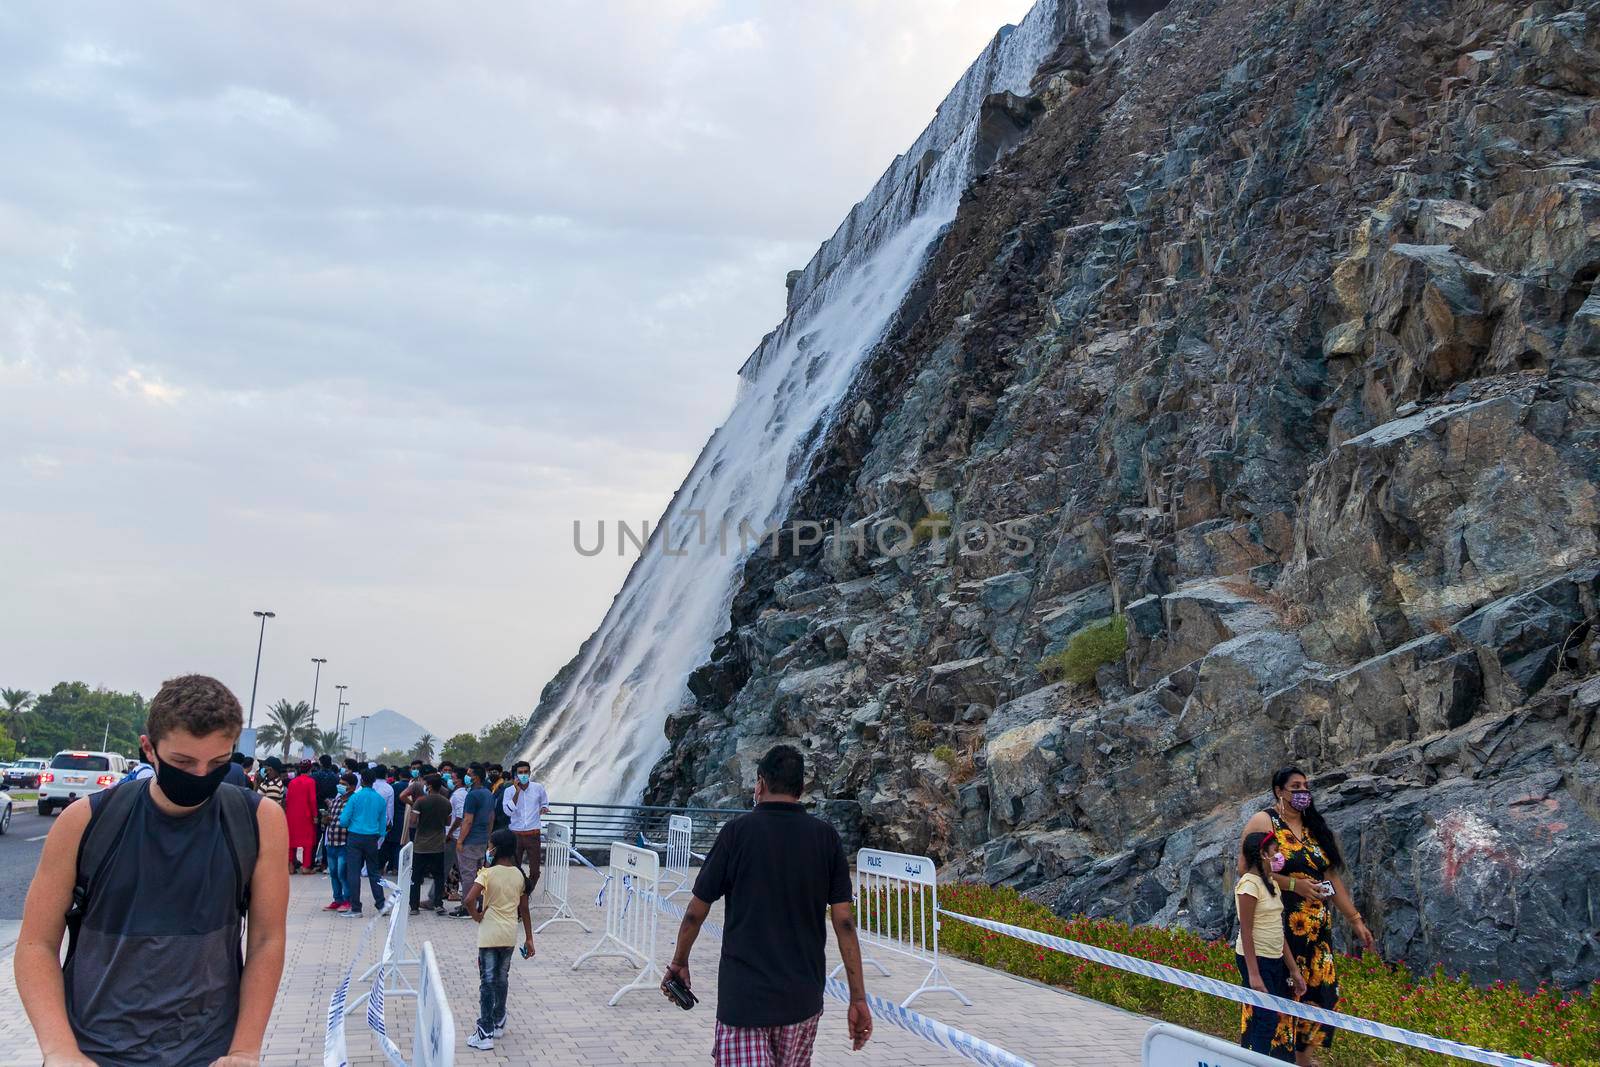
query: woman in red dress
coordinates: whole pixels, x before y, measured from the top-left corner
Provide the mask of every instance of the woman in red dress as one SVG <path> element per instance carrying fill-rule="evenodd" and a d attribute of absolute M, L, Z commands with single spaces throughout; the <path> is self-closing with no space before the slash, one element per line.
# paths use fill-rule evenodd
<path fill-rule="evenodd" d="M 293 872 L 311 874 L 316 842 L 316 820 L 317 808 L 316 781 L 309 773 L 309 764 L 302 764 L 300 771 L 288 783 L 285 796 L 285 809 L 288 825 L 290 865 Z"/>

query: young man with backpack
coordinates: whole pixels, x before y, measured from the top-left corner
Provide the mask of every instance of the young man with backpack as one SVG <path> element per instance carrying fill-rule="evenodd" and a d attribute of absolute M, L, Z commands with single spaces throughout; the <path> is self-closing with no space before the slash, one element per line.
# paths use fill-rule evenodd
<path fill-rule="evenodd" d="M 283 966 L 288 889 L 286 824 L 283 809 L 224 782 L 244 719 L 235 695 L 213 678 L 191 675 L 167 681 L 150 704 L 141 750 L 156 772 L 153 778 L 128 782 L 75 802 L 62 813 L 47 837 L 27 899 L 14 961 L 20 994 L 48 1067 L 248 1067 L 257 1063 Z M 70 937 L 66 964 L 59 964 L 62 935 Z"/>

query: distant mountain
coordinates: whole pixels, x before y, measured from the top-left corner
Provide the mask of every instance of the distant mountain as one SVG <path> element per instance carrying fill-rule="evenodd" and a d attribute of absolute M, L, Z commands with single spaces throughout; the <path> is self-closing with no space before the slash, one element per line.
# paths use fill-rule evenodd
<path fill-rule="evenodd" d="M 391 709 L 381 709 L 365 719 L 364 726 L 361 716 L 346 721 L 345 735 L 350 743 L 373 755 L 385 751 L 409 751 L 424 733 L 432 732 L 405 715 Z"/>

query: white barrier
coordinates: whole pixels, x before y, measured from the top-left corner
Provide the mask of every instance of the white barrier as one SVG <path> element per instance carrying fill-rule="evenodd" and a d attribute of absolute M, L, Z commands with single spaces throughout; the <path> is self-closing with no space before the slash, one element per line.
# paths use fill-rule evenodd
<path fill-rule="evenodd" d="M 684 815 L 671 815 L 669 821 L 665 857 L 666 870 L 663 879 L 672 878 L 673 886 L 665 895 L 669 897 L 690 891 L 692 885 L 690 876 L 691 856 L 691 844 L 693 825 L 691 817 Z"/>
<path fill-rule="evenodd" d="M 389 996 L 416 996 L 416 989 L 401 967 L 419 967 L 420 959 L 411 954 L 406 941 L 409 911 L 409 895 L 412 872 L 414 845 L 408 842 L 399 852 L 396 881 L 381 880 L 381 884 L 389 891 L 389 926 L 379 960 L 360 976 L 360 982 L 373 981 L 373 990 L 379 989 L 380 982 Z M 374 995 L 372 990 L 356 998 L 348 1007 L 354 1008 Z"/>
<path fill-rule="evenodd" d="M 571 830 L 566 824 L 546 822 L 541 833 L 541 901 L 533 906 L 554 908 L 554 914 L 534 929 L 537 934 L 547 927 L 560 922 L 571 922 L 580 926 L 586 933 L 591 932 L 589 927 L 577 917 L 570 907 L 568 897 L 570 880 Z"/>
<path fill-rule="evenodd" d="M 931 964 L 923 983 L 899 1005 L 907 1008 L 917 997 L 930 992 L 950 992 L 967 1007 L 973 1003 L 950 983 L 943 974 L 939 958 L 939 920 L 937 870 L 931 858 L 861 848 L 857 855 L 854 906 L 859 939 L 864 946 L 893 952 Z M 863 964 L 870 963 L 884 975 L 891 973 L 877 958 L 863 955 Z M 835 978 L 844 965 L 840 964 L 829 975 Z"/>
<path fill-rule="evenodd" d="M 611 845 L 608 876 L 609 891 L 605 897 L 606 930 L 594 947 L 576 959 L 571 967 L 575 970 L 590 958 L 621 957 L 640 967 L 639 973 L 607 1002 L 614 1007 L 623 995 L 632 990 L 654 990 L 663 975 L 654 958 L 659 911 L 653 902 L 658 898 L 659 860 L 654 851 L 617 842 Z"/>
<path fill-rule="evenodd" d="M 454 1060 L 455 1024 L 445 993 L 431 942 L 424 941 L 421 954 L 421 974 L 418 991 L 417 1021 L 414 1033 L 412 1067 L 452 1067 Z"/>
<path fill-rule="evenodd" d="M 367 923 L 352 954 L 343 978 L 330 999 L 324 1050 L 324 1067 L 348 1067 L 345 1022 L 349 989 L 353 980 L 356 964 L 366 952 L 366 947 L 377 927 L 379 916 L 375 915 Z"/>
<path fill-rule="evenodd" d="M 1197 1033 L 1171 1024 L 1163 1023 L 1154 1026 L 1146 1033 L 1142 1048 L 1142 1067 L 1192 1067 L 1199 1062 L 1211 1067 L 1277 1067 L 1282 1061 L 1243 1048 L 1236 1042 L 1230 1043 L 1214 1036 Z"/>

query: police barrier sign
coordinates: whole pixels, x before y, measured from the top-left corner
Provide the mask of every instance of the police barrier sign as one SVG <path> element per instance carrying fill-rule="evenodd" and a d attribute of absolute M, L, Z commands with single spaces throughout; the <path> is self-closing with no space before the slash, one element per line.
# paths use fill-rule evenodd
<path fill-rule="evenodd" d="M 432 944 L 425 941 L 422 947 L 416 1030 L 414 1036 L 412 1067 L 451 1067 L 454 1061 L 455 1026 L 452 1013 L 447 1003 Z"/>
<path fill-rule="evenodd" d="M 1153 1027 L 1147 1032 L 1143 1044 L 1143 1067 L 1274 1067 L 1282 1062 L 1217 1038 L 1164 1023 Z"/>

